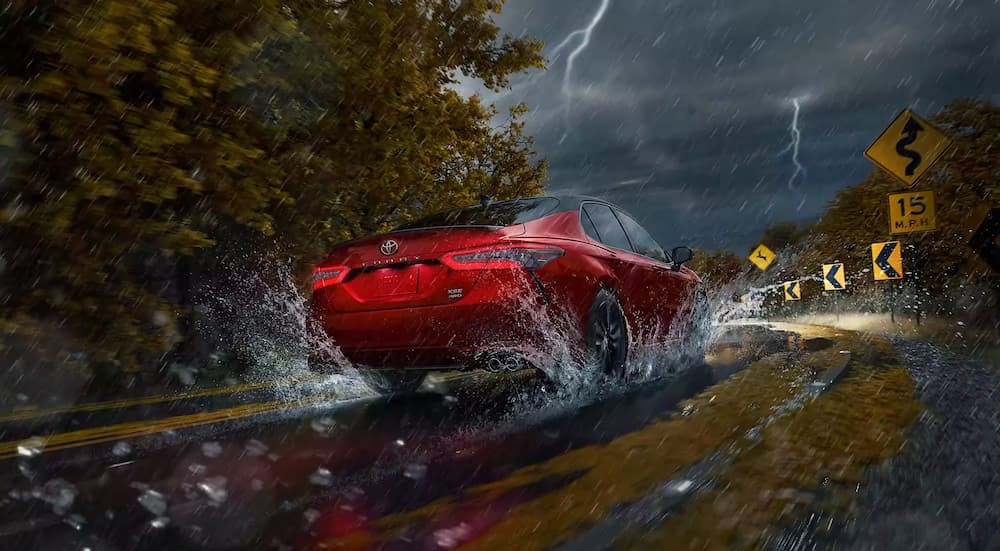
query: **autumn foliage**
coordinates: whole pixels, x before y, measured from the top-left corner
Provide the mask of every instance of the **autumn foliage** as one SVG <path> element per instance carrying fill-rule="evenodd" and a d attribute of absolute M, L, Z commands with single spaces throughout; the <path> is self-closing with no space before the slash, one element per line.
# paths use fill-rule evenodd
<path fill-rule="evenodd" d="M 475 78 L 494 90 L 505 87 L 510 74 L 542 66 L 539 41 L 502 35 L 491 18 L 504 4 L 498 0 L 328 1 L 312 0 L 225 2 L 206 0 L 45 0 L 13 3 L 0 10 L 0 318 L 5 333 L 57 346 L 64 359 L 123 368 L 155 364 L 183 343 L 189 331 L 190 291 L 209 259 L 239 245 L 262 257 L 277 251 L 303 272 L 334 242 L 396 225 L 423 212 L 473 202 L 483 193 L 499 198 L 535 194 L 541 189 L 545 169 L 522 130 L 523 106 L 503 115 L 454 90 L 458 77 Z M 60 343 L 42 337 L 58 333 Z"/>

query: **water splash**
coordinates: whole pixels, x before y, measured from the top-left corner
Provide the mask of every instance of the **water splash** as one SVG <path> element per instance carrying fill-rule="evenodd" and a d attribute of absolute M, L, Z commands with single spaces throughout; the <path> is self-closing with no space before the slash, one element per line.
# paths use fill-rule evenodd
<path fill-rule="evenodd" d="M 241 378 L 248 382 L 274 381 L 280 383 L 271 390 L 277 398 L 289 400 L 319 392 L 329 392 L 348 398 L 373 395 L 374 391 L 359 371 L 344 357 L 339 348 L 310 314 L 308 298 L 296 285 L 290 269 L 283 265 L 260 265 L 251 268 L 235 267 L 228 270 L 230 275 L 225 284 L 201 290 L 199 308 L 201 334 L 212 341 L 212 345 L 222 353 L 216 355 L 226 367 L 242 371 Z M 321 378 L 309 369 L 310 353 L 337 367 L 337 372 Z"/>

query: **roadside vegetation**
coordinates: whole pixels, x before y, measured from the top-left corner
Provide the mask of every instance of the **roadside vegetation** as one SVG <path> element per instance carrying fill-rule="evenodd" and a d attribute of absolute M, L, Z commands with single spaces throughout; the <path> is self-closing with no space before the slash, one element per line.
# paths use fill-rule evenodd
<path fill-rule="evenodd" d="M 547 164 L 533 153 L 532 139 L 523 133 L 523 104 L 504 114 L 456 91 L 459 79 L 477 81 L 494 91 L 506 87 L 509 75 L 542 67 L 541 43 L 529 37 L 502 36 L 492 19 L 504 2 L 301 0 L 240 3 L 193 0 L 14 1 L 0 10 L 0 347 L 7 346 L 3 364 L 77 365 L 119 382 L 122 371 L 157 371 L 173 361 L 205 361 L 213 347 L 194 338 L 198 289 L 219 288 L 263 267 L 279 266 L 302 281 L 332 243 L 394 226 L 422 213 L 474 202 L 483 194 L 504 199 L 541 191 Z"/>
<path fill-rule="evenodd" d="M 691 267 L 704 274 L 710 288 L 733 294 L 810 276 L 815 279 L 802 281 L 802 301 L 785 304 L 779 288 L 767 294 L 761 314 L 783 316 L 811 313 L 832 313 L 838 310 L 883 313 L 915 320 L 930 317 L 960 320 L 996 335 L 1000 332 L 1000 274 L 995 274 L 968 244 L 973 233 L 1000 196 L 1000 157 L 994 153 L 1000 141 L 1000 106 L 985 99 L 953 101 L 930 119 L 953 139 L 954 147 L 914 188 L 908 188 L 880 169 L 873 169 L 861 182 L 841 190 L 816 222 L 804 224 L 779 224 L 767 229 L 759 240 L 777 252 L 777 261 L 763 274 L 746 260 L 747 254 L 724 251 L 696 255 Z M 931 191 L 935 194 L 937 230 L 892 236 L 889 231 L 888 194 L 906 191 Z M 874 281 L 871 272 L 871 243 L 901 240 L 905 278 L 900 281 Z M 819 277 L 822 263 L 845 262 L 847 290 L 825 293 Z"/>

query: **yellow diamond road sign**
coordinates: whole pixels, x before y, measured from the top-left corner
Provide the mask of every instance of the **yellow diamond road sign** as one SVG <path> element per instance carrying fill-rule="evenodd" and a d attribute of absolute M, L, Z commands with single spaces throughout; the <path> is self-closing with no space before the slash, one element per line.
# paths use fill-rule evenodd
<path fill-rule="evenodd" d="M 875 243 L 871 244 L 873 267 L 874 280 L 890 280 L 903 279 L 903 272 L 901 250 L 901 246 L 899 241 L 893 241 L 889 242 Z"/>
<path fill-rule="evenodd" d="M 801 299 L 801 289 L 799 281 L 783 282 L 784 290 L 784 295 L 785 301 L 797 301 Z"/>
<path fill-rule="evenodd" d="M 941 131 L 908 109 L 904 109 L 889 126 L 865 151 L 865 156 L 877 165 L 909 185 L 913 185 L 946 151 L 951 144 L 950 139 Z"/>
<path fill-rule="evenodd" d="M 889 194 L 889 210 L 890 234 L 898 234 L 932 230 L 936 229 L 936 223 L 934 193 L 929 191 Z"/>
<path fill-rule="evenodd" d="M 748 259 L 761 270 L 766 270 L 774 260 L 776 256 L 774 252 L 769 249 L 766 245 L 760 244 L 751 254 Z"/>
<path fill-rule="evenodd" d="M 846 276 L 843 263 L 823 264 L 822 274 L 824 290 L 842 290 L 846 289 Z"/>

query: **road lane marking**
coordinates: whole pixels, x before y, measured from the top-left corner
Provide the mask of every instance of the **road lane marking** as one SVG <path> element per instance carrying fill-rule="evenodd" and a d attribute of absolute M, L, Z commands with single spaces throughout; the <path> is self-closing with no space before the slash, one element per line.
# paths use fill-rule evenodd
<path fill-rule="evenodd" d="M 45 410 L 33 409 L 27 409 L 0 416 L 0 423 L 71 413 L 92 412 L 174 401 L 179 401 L 194 398 L 237 393 L 273 387 L 282 384 L 299 384 L 322 380 L 325 376 L 319 375 L 313 375 L 289 381 L 271 381 L 223 387 L 217 387 L 191 392 L 168 395 L 149 396 L 100 402 L 88 403 Z"/>
<path fill-rule="evenodd" d="M 224 409 L 167 418 L 151 422 L 143 421 L 128 422 L 104 427 L 98 427 L 46 436 L 36 436 L 25 439 L 0 443 L 0 460 L 13 458 L 22 455 L 17 451 L 20 446 L 38 446 L 38 454 L 150 435 L 171 430 L 188 428 L 241 419 L 265 413 L 295 409 L 312 405 L 338 398 L 337 394 L 328 393 L 292 401 L 274 401 L 242 405 Z"/>

